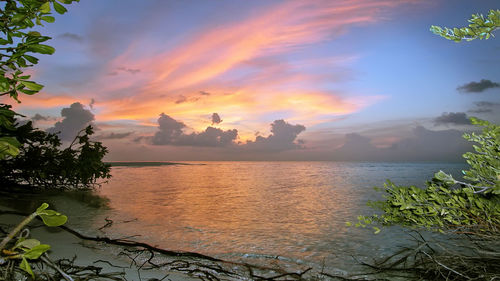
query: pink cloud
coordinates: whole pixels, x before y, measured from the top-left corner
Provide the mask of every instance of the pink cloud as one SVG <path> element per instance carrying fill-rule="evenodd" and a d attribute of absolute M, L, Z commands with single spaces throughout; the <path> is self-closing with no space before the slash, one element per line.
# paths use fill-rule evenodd
<path fill-rule="evenodd" d="M 40 92 L 32 96 L 28 96 L 24 95 L 19 97 L 22 103 L 12 103 L 14 109 L 31 108 L 53 108 L 58 107 L 67 106 L 80 99 L 73 96 L 65 95 L 51 95 L 44 92 Z M 7 100 L 4 101 L 7 102 Z"/>
<path fill-rule="evenodd" d="M 131 43 L 125 51 L 110 61 L 101 73 L 116 73 L 117 75 L 101 75 L 85 93 L 71 93 L 84 98 L 99 97 L 97 120 L 106 121 L 125 119 L 148 123 L 155 119 L 161 111 L 192 124 L 194 130 L 203 128 L 208 121 L 203 116 L 214 111 L 224 115 L 224 126 L 233 127 L 245 122 L 245 128 L 238 128 L 242 136 L 251 136 L 257 131 L 266 129 L 270 120 L 265 120 L 265 115 L 281 111 L 288 120 L 299 121 L 306 126 L 331 119 L 335 116 L 356 112 L 378 100 L 369 93 L 362 95 L 329 90 L 319 87 L 322 83 L 340 80 L 349 75 L 345 70 L 329 75 L 305 71 L 305 67 L 335 67 L 358 58 L 357 54 L 351 54 L 328 58 L 311 57 L 296 63 L 288 63 L 277 57 L 323 41 L 331 40 L 345 33 L 352 27 L 376 22 L 382 19 L 382 10 L 412 1 L 382 0 L 364 0 L 344 1 L 319 0 L 315 1 L 287 1 L 277 4 L 273 4 L 252 13 L 248 17 L 218 26 L 205 26 L 176 45 L 160 52 L 153 53 L 153 48 L 144 46 L 143 37 Z M 68 105 L 76 100 L 66 96 L 35 97 L 33 101 L 27 102 L 22 106 L 41 106 Z M 138 70 L 133 73 L 115 70 L 124 68 Z M 200 91 L 208 91 L 211 95 L 200 95 Z"/>
<path fill-rule="evenodd" d="M 345 32 L 347 28 L 354 25 L 371 23 L 377 20 L 380 9 L 396 5 L 403 1 L 365 1 L 290 1 L 268 8 L 258 15 L 252 16 L 239 22 L 220 27 L 205 29 L 193 35 L 191 39 L 174 49 L 133 63 L 134 68 L 143 69 L 151 69 L 154 76 L 149 86 L 153 89 L 176 90 L 192 86 L 214 78 L 226 72 L 242 62 L 261 56 L 283 53 L 324 40 L 328 40 Z M 130 62 L 127 57 L 121 56 L 112 63 L 120 66 L 125 61 Z M 132 48 L 140 48 L 139 44 L 134 44 Z M 129 49 L 128 54 L 135 53 Z"/>

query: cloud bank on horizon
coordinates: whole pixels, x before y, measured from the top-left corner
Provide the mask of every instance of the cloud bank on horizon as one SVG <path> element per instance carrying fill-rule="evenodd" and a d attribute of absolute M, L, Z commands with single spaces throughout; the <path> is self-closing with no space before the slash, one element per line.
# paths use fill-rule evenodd
<path fill-rule="evenodd" d="M 211 126 L 200 132 L 185 132 L 190 128 L 185 124 L 161 112 L 158 122 L 157 130 L 153 135 L 134 136 L 134 132 L 110 133 L 100 132 L 93 138 L 98 141 L 126 140 L 127 145 L 136 144 L 142 144 L 141 148 L 135 152 L 148 157 L 148 153 L 154 153 L 151 147 L 166 147 L 165 152 L 179 147 L 184 148 L 184 157 L 192 157 L 188 151 L 193 148 L 202 148 L 209 158 L 195 158 L 191 160 L 214 160 L 212 155 L 217 154 L 223 157 L 217 160 L 247 160 L 251 159 L 286 160 L 312 160 L 359 161 L 459 161 L 461 154 L 471 149 L 471 145 L 461 138 L 462 132 L 456 129 L 438 130 L 429 130 L 422 126 L 417 126 L 412 129 L 410 136 L 395 141 L 389 146 L 382 147 L 375 145 L 372 138 L 356 133 L 349 133 L 344 135 L 344 143 L 339 147 L 332 146 L 319 152 L 308 146 L 307 142 L 297 137 L 306 130 L 305 126 L 298 124 L 291 124 L 282 119 L 276 120 L 270 124 L 271 132 L 267 137 L 257 135 L 254 140 L 241 141 L 238 137 L 238 129 L 224 130 Z M 81 129 L 93 122 L 95 116 L 78 101 L 61 111 L 62 120 L 55 123 L 53 127 L 48 128 L 47 132 L 58 134 L 65 141 L 71 141 Z M 463 121 L 464 113 L 444 113 L 440 116 L 435 118 L 434 122 L 449 123 L 463 125 L 470 125 Z M 49 118 L 38 114 L 30 119 L 35 122 Z M 134 149 L 129 147 L 129 155 L 134 153 Z M 127 158 L 119 158 L 113 160 L 131 160 Z M 164 158 L 153 158 L 153 160 L 167 160 Z M 144 160 L 137 157 L 135 160 Z"/>
<path fill-rule="evenodd" d="M 437 37 L 428 31 L 430 24 L 461 25 L 471 13 L 484 12 L 495 3 L 491 0 L 473 4 L 464 0 L 446 0 L 436 3 L 415 0 L 261 1 L 236 2 L 223 0 L 211 5 L 204 1 L 181 2 L 169 1 L 138 2 L 131 0 L 90 0 L 72 6 L 67 16 L 60 16 L 53 25 L 46 25 L 57 51 L 55 55 L 42 58 L 38 69 L 32 73 L 34 79 L 46 85 L 42 93 L 22 99 L 22 103 L 14 106 L 50 132 L 58 132 L 64 140 L 70 140 L 81 127 L 91 123 L 99 128 L 96 138 L 110 147 L 110 160 L 154 159 L 159 160 L 233 159 L 332 160 L 405 160 L 454 159 L 450 148 L 460 155 L 465 147 L 461 144 L 445 146 L 440 143 L 454 143 L 459 131 L 470 130 L 468 117 L 476 116 L 498 122 L 500 106 L 499 70 L 492 59 L 498 51 L 498 40 L 456 44 Z M 432 144 L 443 151 L 419 152 Z M 390 128 L 398 119 L 402 126 Z M 447 9 L 452 2 L 455 9 Z"/>

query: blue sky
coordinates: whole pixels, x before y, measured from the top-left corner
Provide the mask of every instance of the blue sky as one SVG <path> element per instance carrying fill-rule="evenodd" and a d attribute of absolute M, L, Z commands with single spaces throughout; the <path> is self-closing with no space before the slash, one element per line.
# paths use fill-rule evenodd
<path fill-rule="evenodd" d="M 482 41 L 455 43 L 436 36 L 429 31 L 430 25 L 464 26 L 472 13 L 483 13 L 500 8 L 498 1 L 418 1 L 414 0 L 300 1 L 187 1 L 83 0 L 68 7 L 69 13 L 56 16 L 56 22 L 39 29 L 54 39 L 50 42 L 57 50 L 53 56 L 43 56 L 32 72 L 36 81 L 46 85 L 42 92 L 32 97 L 24 97 L 16 109 L 28 116 L 41 115 L 35 123 L 42 128 L 48 128 L 60 121 L 70 132 L 90 121 L 98 128 L 97 138 L 110 148 L 109 160 L 350 160 L 347 142 L 359 140 L 360 147 L 353 151 L 366 151 L 365 160 L 400 161 L 452 159 L 465 147 L 455 134 L 472 128 L 463 122 L 465 117 L 476 116 L 499 123 L 500 119 L 500 72 L 498 55 L 500 48 L 498 38 Z M 431 150 L 426 154 L 418 149 L 429 146 L 440 147 L 437 141 L 456 142 L 457 146 L 437 154 Z M 477 93 L 456 89 L 471 83 L 490 86 Z M 403 143 L 413 152 L 401 159 L 398 149 Z M 80 116 L 88 110 L 95 120 L 72 120 Z M 221 116 L 222 122 L 212 122 L 214 112 Z M 62 108 L 71 108 L 65 116 L 61 116 Z M 69 107 L 77 101 L 82 105 Z"/>

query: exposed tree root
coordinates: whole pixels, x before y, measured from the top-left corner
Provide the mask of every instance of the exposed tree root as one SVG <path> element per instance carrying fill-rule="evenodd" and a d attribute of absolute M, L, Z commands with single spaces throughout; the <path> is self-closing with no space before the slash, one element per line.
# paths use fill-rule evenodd
<path fill-rule="evenodd" d="M 55 261 L 51 261 L 47 258 L 32 262 L 33 270 L 36 274 L 36 280 L 51 281 L 57 281 L 61 280 L 72 281 L 76 280 L 80 281 L 87 280 L 126 280 L 124 272 L 111 272 L 103 273 L 101 267 L 91 265 L 89 266 L 80 266 L 73 263 L 76 257 L 70 260 L 68 259 L 62 259 Z M 28 280 L 26 277 L 26 273 L 12 263 L 8 264 L 10 265 L 0 267 L 0 280 Z"/>
<path fill-rule="evenodd" d="M 272 281 L 297 280 L 392 280 L 396 278 L 400 280 L 500 280 L 500 241 L 496 239 L 473 238 L 469 237 L 468 243 L 464 244 L 463 235 L 460 243 L 455 244 L 439 242 L 430 242 L 417 232 L 413 237 L 416 243 L 415 248 L 405 247 L 385 258 L 371 263 L 357 261 L 361 264 L 366 266 L 370 270 L 359 274 L 337 275 L 322 271 L 316 271 L 312 268 L 305 268 L 298 272 L 288 272 L 282 268 L 255 265 L 241 262 L 228 261 L 198 253 L 173 251 L 159 248 L 143 242 L 138 242 L 126 239 L 114 239 L 106 237 L 96 237 L 88 236 L 66 226 L 60 226 L 59 228 L 83 240 L 119 246 L 123 249 L 118 255 L 130 260 L 129 268 L 135 268 L 140 281 L 141 273 L 149 270 L 173 272 L 180 272 L 206 281 L 225 280 L 268 280 Z M 98 260 L 89 266 L 79 266 L 74 264 L 74 258 L 70 260 L 64 259 L 54 262 L 61 270 L 77 280 L 126 280 L 123 271 L 126 267 L 117 265 L 105 260 Z M 41 280 L 63 280 L 63 276 L 56 270 L 47 271 L 47 264 L 36 263 L 40 271 L 46 273 Z M 110 273 L 103 273 L 99 263 L 115 268 L 120 271 Z M 0 211 L 0 214 L 26 215 L 15 211 Z M 3 275 L 7 271 L 12 272 L 20 270 L 4 265 Z M 112 221 L 107 218 L 105 227 L 111 225 Z"/>
<path fill-rule="evenodd" d="M 181 272 L 203 280 L 277 280 L 308 280 L 303 276 L 313 268 L 307 268 L 300 272 L 287 272 L 283 269 L 237 262 L 227 261 L 198 253 L 173 251 L 159 248 L 143 242 L 138 242 L 125 239 L 113 239 L 106 237 L 93 237 L 82 234 L 75 230 L 63 225 L 59 228 L 83 240 L 119 246 L 123 248 L 119 255 L 128 258 L 131 262 L 129 268 L 136 267 L 140 278 L 141 271 L 152 270 L 160 270 Z M 55 262 L 64 272 L 80 280 L 90 280 L 99 276 L 100 280 L 125 280 L 123 272 L 101 274 L 102 268 L 94 265 L 83 267 L 75 265 L 73 260 L 64 259 Z M 41 280 L 58 280 L 62 278 L 62 275 L 56 271 L 51 270 L 50 273 Z M 104 263 L 119 270 L 124 267 L 113 265 L 110 261 L 98 260 L 93 264 Z M 8 214 L 24 216 L 27 214 L 14 211 L 0 211 L 0 214 Z M 47 270 L 47 266 L 41 263 L 40 271 Z M 106 225 L 112 224 L 112 220 L 106 220 Z"/>
<path fill-rule="evenodd" d="M 497 239 L 488 239 L 469 236 L 468 238 L 461 236 L 454 240 L 445 242 L 441 241 L 434 241 L 430 242 L 417 232 L 417 236 L 413 236 L 417 245 L 414 249 L 406 247 L 386 258 L 372 264 L 362 263 L 375 271 L 388 274 L 400 272 L 413 273 L 414 277 L 408 277 L 408 279 L 423 280 L 447 280 L 451 281 L 472 280 L 500 280 L 500 241 Z"/>

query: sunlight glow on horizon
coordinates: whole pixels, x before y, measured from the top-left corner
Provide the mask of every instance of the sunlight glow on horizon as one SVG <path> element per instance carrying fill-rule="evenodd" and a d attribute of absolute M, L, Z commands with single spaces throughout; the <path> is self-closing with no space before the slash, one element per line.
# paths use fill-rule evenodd
<path fill-rule="evenodd" d="M 431 24 L 448 25 L 462 24 L 470 12 L 483 13 L 493 2 L 468 2 L 464 0 L 446 0 L 431 2 L 420 0 L 317 0 L 260 0 L 239 2 L 222 0 L 213 3 L 202 1 L 187 2 L 167 1 L 138 2 L 134 0 L 87 0 L 69 7 L 68 15 L 57 16 L 56 21 L 39 31 L 54 38 L 47 43 L 57 48 L 54 56 L 40 56 L 40 63 L 28 72 L 33 80 L 46 86 L 38 95 L 20 97 L 22 103 L 12 106 L 43 129 L 51 127 L 51 123 L 64 120 L 61 111 L 76 102 L 93 116 L 97 139 L 110 146 L 111 158 L 130 155 L 131 159 L 156 159 L 162 155 L 190 159 L 329 159 L 349 141 L 357 142 L 376 158 L 380 150 L 399 144 L 433 143 L 455 135 L 454 130 L 468 130 L 466 123 L 453 117 L 478 113 L 480 118 L 499 119 L 500 102 L 497 87 L 473 94 L 460 93 L 456 87 L 475 81 L 489 80 L 495 86 L 498 69 L 489 60 L 498 48 L 496 41 L 456 44 L 437 37 L 427 30 Z M 160 121 L 163 113 L 173 126 L 162 131 Z M 434 120 L 447 112 L 448 123 L 437 124 Z M 222 121 L 214 124 L 212 116 L 216 112 Z M 169 134 L 181 137 L 170 139 Z M 456 9 L 447 9 L 451 3 Z"/>

